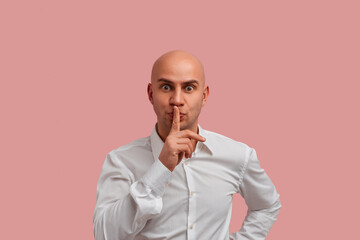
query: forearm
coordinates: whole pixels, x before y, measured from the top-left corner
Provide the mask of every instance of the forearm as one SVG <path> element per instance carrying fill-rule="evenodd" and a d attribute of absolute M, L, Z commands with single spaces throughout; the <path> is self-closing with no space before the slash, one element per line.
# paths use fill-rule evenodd
<path fill-rule="evenodd" d="M 99 181 L 97 205 L 95 209 L 93 221 L 93 227 L 94 235 L 96 240 L 124 239 L 133 239 L 144 227 L 147 221 L 157 214 L 161 213 L 162 205 L 162 197 L 165 191 L 164 186 L 171 176 L 171 172 L 157 160 L 145 174 L 142 178 L 134 182 L 130 181 L 127 175 L 122 171 L 123 167 L 114 169 L 112 164 L 107 165 L 101 175 Z"/>
<path fill-rule="evenodd" d="M 153 194 L 151 189 L 147 189 L 147 186 L 143 185 L 142 182 L 135 182 L 131 187 L 130 194 L 119 200 L 100 209 L 99 208 L 94 216 L 94 234 L 96 240 L 115 239 L 131 239 L 142 230 L 145 225 L 147 220 L 160 212 L 162 208 L 162 198 Z"/>
<path fill-rule="evenodd" d="M 258 240 L 265 239 L 269 231 L 275 222 L 281 207 L 280 197 L 276 190 L 275 186 L 260 165 L 255 150 L 252 149 L 249 155 L 245 173 L 241 183 L 239 187 L 240 193 L 243 196 L 248 207 L 247 215 L 239 232 L 233 234 L 231 239 L 242 240 Z"/>
<path fill-rule="evenodd" d="M 243 224 L 241 228 L 238 232 L 231 234 L 230 239 L 233 240 L 260 240 L 265 239 L 272 226 L 276 222 L 277 216 L 280 210 L 281 206 L 279 197 L 278 200 L 270 207 L 265 209 L 257 210 L 251 210 L 249 209 L 245 218 Z"/>

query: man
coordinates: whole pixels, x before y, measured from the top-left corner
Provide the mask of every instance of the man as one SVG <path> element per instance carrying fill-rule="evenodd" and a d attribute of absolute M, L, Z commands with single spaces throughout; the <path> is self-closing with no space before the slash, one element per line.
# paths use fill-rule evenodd
<path fill-rule="evenodd" d="M 278 194 L 273 184 L 259 164 L 255 150 L 244 144 L 215 133 L 202 129 L 198 123 L 198 117 L 209 96 L 209 88 L 205 83 L 204 71 L 201 62 L 190 53 L 178 50 L 165 53 L 153 65 L 151 80 L 147 90 L 149 99 L 157 116 L 157 122 L 150 136 L 136 140 L 109 153 L 106 157 L 97 187 L 97 202 L 93 219 L 95 240 L 142 239 L 205 239 L 264 239 L 275 221 L 281 206 Z M 239 192 L 244 198 L 248 207 L 248 212 L 241 229 L 229 236 L 229 225 L 231 216 L 232 196 Z"/>

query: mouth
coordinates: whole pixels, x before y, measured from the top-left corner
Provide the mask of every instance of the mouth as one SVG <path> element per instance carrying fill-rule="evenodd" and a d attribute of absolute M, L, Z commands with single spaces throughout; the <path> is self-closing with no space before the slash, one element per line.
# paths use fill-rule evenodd
<path fill-rule="evenodd" d="M 180 113 L 180 119 L 183 119 L 186 114 L 182 113 Z M 168 114 L 171 119 L 173 119 L 173 112 L 169 113 Z"/>

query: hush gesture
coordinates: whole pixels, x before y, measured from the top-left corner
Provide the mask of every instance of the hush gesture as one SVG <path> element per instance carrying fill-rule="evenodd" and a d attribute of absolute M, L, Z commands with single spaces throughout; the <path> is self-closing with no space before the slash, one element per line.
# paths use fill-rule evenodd
<path fill-rule="evenodd" d="M 173 117 L 172 126 L 168 136 L 167 137 L 161 152 L 159 156 L 159 160 L 172 172 L 180 162 L 185 155 L 185 158 L 190 158 L 195 149 L 196 143 L 198 141 L 205 142 L 206 139 L 198 134 L 190 130 L 184 130 L 180 131 L 180 117 L 179 108 L 176 106 L 174 106 L 173 111 Z"/>

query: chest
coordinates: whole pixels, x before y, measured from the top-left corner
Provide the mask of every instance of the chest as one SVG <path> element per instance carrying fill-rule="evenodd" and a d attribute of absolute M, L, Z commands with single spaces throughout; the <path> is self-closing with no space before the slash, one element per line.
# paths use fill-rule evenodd
<path fill-rule="evenodd" d="M 218 229 L 222 228 L 227 229 L 230 219 L 232 203 L 232 195 L 238 191 L 239 172 L 232 164 L 237 164 L 230 159 L 221 159 L 196 157 L 188 160 L 184 160 L 176 167 L 170 180 L 165 189 L 164 195 L 162 199 L 163 207 L 161 213 L 149 220 L 142 234 L 147 235 L 157 233 L 161 234 L 165 233 L 171 239 L 178 239 L 173 236 L 183 236 L 187 234 L 196 234 L 193 236 L 204 236 L 207 234 L 220 234 L 209 232 L 209 226 Z"/>
<path fill-rule="evenodd" d="M 166 189 L 164 199 L 164 208 L 166 204 L 165 201 L 174 201 L 187 203 L 187 208 L 191 209 L 191 205 L 194 205 L 194 210 L 199 213 L 206 210 L 217 216 L 222 215 L 226 215 L 232 202 L 232 195 L 238 191 L 239 173 L 232 165 L 234 163 L 220 160 L 216 161 L 213 159 L 209 160 L 205 158 L 193 158 L 195 159 L 184 160 L 175 168 L 174 174 Z"/>
<path fill-rule="evenodd" d="M 166 187 L 165 193 L 163 197 L 163 212 L 165 215 L 169 213 L 173 216 L 181 212 L 195 219 L 202 218 L 205 214 L 207 219 L 226 218 L 232 205 L 232 195 L 238 191 L 239 171 L 232 165 L 235 164 L 231 159 L 211 159 L 198 157 L 193 159 L 184 160 L 175 168 L 173 175 Z"/>

